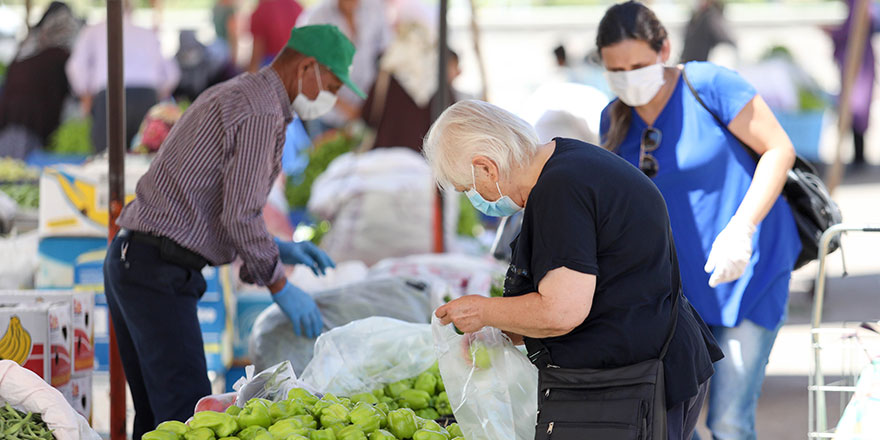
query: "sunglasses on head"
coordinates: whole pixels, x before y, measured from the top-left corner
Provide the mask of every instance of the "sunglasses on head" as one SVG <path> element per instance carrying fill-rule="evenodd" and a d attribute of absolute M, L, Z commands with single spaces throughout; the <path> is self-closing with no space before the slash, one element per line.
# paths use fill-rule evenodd
<path fill-rule="evenodd" d="M 651 153 L 658 149 L 662 139 L 662 135 L 661 131 L 653 127 L 647 127 L 642 133 L 640 145 L 640 154 L 639 167 L 642 172 L 650 178 L 654 178 L 657 174 L 659 170 L 659 164 L 657 160 Z"/>

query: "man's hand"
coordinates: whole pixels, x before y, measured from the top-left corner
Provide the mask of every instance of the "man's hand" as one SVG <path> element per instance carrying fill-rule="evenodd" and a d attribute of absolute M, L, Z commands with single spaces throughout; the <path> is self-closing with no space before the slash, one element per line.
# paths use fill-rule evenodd
<path fill-rule="evenodd" d="M 284 265 L 294 265 L 301 264 L 310 268 L 315 275 L 325 275 L 327 268 L 335 268 L 335 264 L 329 256 L 319 248 L 310 242 L 289 242 L 280 240 L 276 238 L 275 241 L 278 246 L 281 260 Z"/>
<path fill-rule="evenodd" d="M 468 333 L 474 333 L 486 326 L 483 316 L 484 309 L 490 299 L 479 295 L 468 295 L 452 301 L 437 309 L 435 315 L 440 319 L 442 324 L 446 325 L 452 322 L 461 332 Z"/>
<path fill-rule="evenodd" d="M 314 300 L 305 292 L 288 282 L 279 292 L 272 294 L 272 299 L 281 309 L 290 320 L 293 325 L 294 332 L 298 336 L 304 336 L 310 338 L 317 338 L 320 334 L 323 328 L 323 321 L 320 313 Z"/>

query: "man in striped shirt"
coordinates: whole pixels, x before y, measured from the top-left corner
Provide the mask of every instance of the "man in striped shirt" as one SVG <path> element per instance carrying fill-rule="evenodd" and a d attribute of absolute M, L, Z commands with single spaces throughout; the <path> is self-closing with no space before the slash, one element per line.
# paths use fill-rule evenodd
<path fill-rule="evenodd" d="M 344 84 L 361 94 L 348 77 L 354 50 L 352 43 L 334 26 L 320 25 L 294 29 L 286 47 L 271 65 L 254 74 L 245 74 L 203 92 L 172 130 L 147 173 L 138 182 L 135 200 L 125 208 L 117 222 L 122 229 L 109 247 L 104 267 L 106 295 L 136 413 L 134 429 L 135 440 L 164 420 L 187 420 L 199 398 L 211 393 L 195 304 L 207 288 L 200 270 L 206 265 L 224 265 L 239 257 L 243 260 L 242 280 L 268 287 L 274 300 L 291 320 L 296 334 L 316 338 L 324 325 L 312 297 L 287 281 L 281 264 L 306 264 L 317 274 L 334 265 L 328 256 L 311 244 L 273 240 L 261 215 L 273 181 L 279 174 L 286 127 L 295 113 L 305 120 L 317 118 L 334 107 L 336 93 Z"/>

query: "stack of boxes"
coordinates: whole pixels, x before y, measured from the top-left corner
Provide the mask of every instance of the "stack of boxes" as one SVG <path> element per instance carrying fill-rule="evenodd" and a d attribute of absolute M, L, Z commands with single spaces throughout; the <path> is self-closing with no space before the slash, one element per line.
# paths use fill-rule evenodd
<path fill-rule="evenodd" d="M 50 290 L 30 291 L 0 291 L 0 357 L 13 360 L 36 373 L 53 386 L 60 390 L 77 411 L 89 420 L 91 416 L 91 387 L 94 364 L 94 294 L 90 292 L 81 292 Z"/>

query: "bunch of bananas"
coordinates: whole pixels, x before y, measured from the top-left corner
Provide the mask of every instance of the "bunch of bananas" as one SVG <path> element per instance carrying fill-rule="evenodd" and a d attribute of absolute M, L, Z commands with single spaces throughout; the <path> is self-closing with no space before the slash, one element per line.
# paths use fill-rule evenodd
<path fill-rule="evenodd" d="M 31 351 L 31 337 L 27 331 L 22 327 L 20 320 L 17 316 L 12 316 L 5 334 L 0 339 L 0 360 L 11 360 L 21 365 L 25 363 Z"/>

